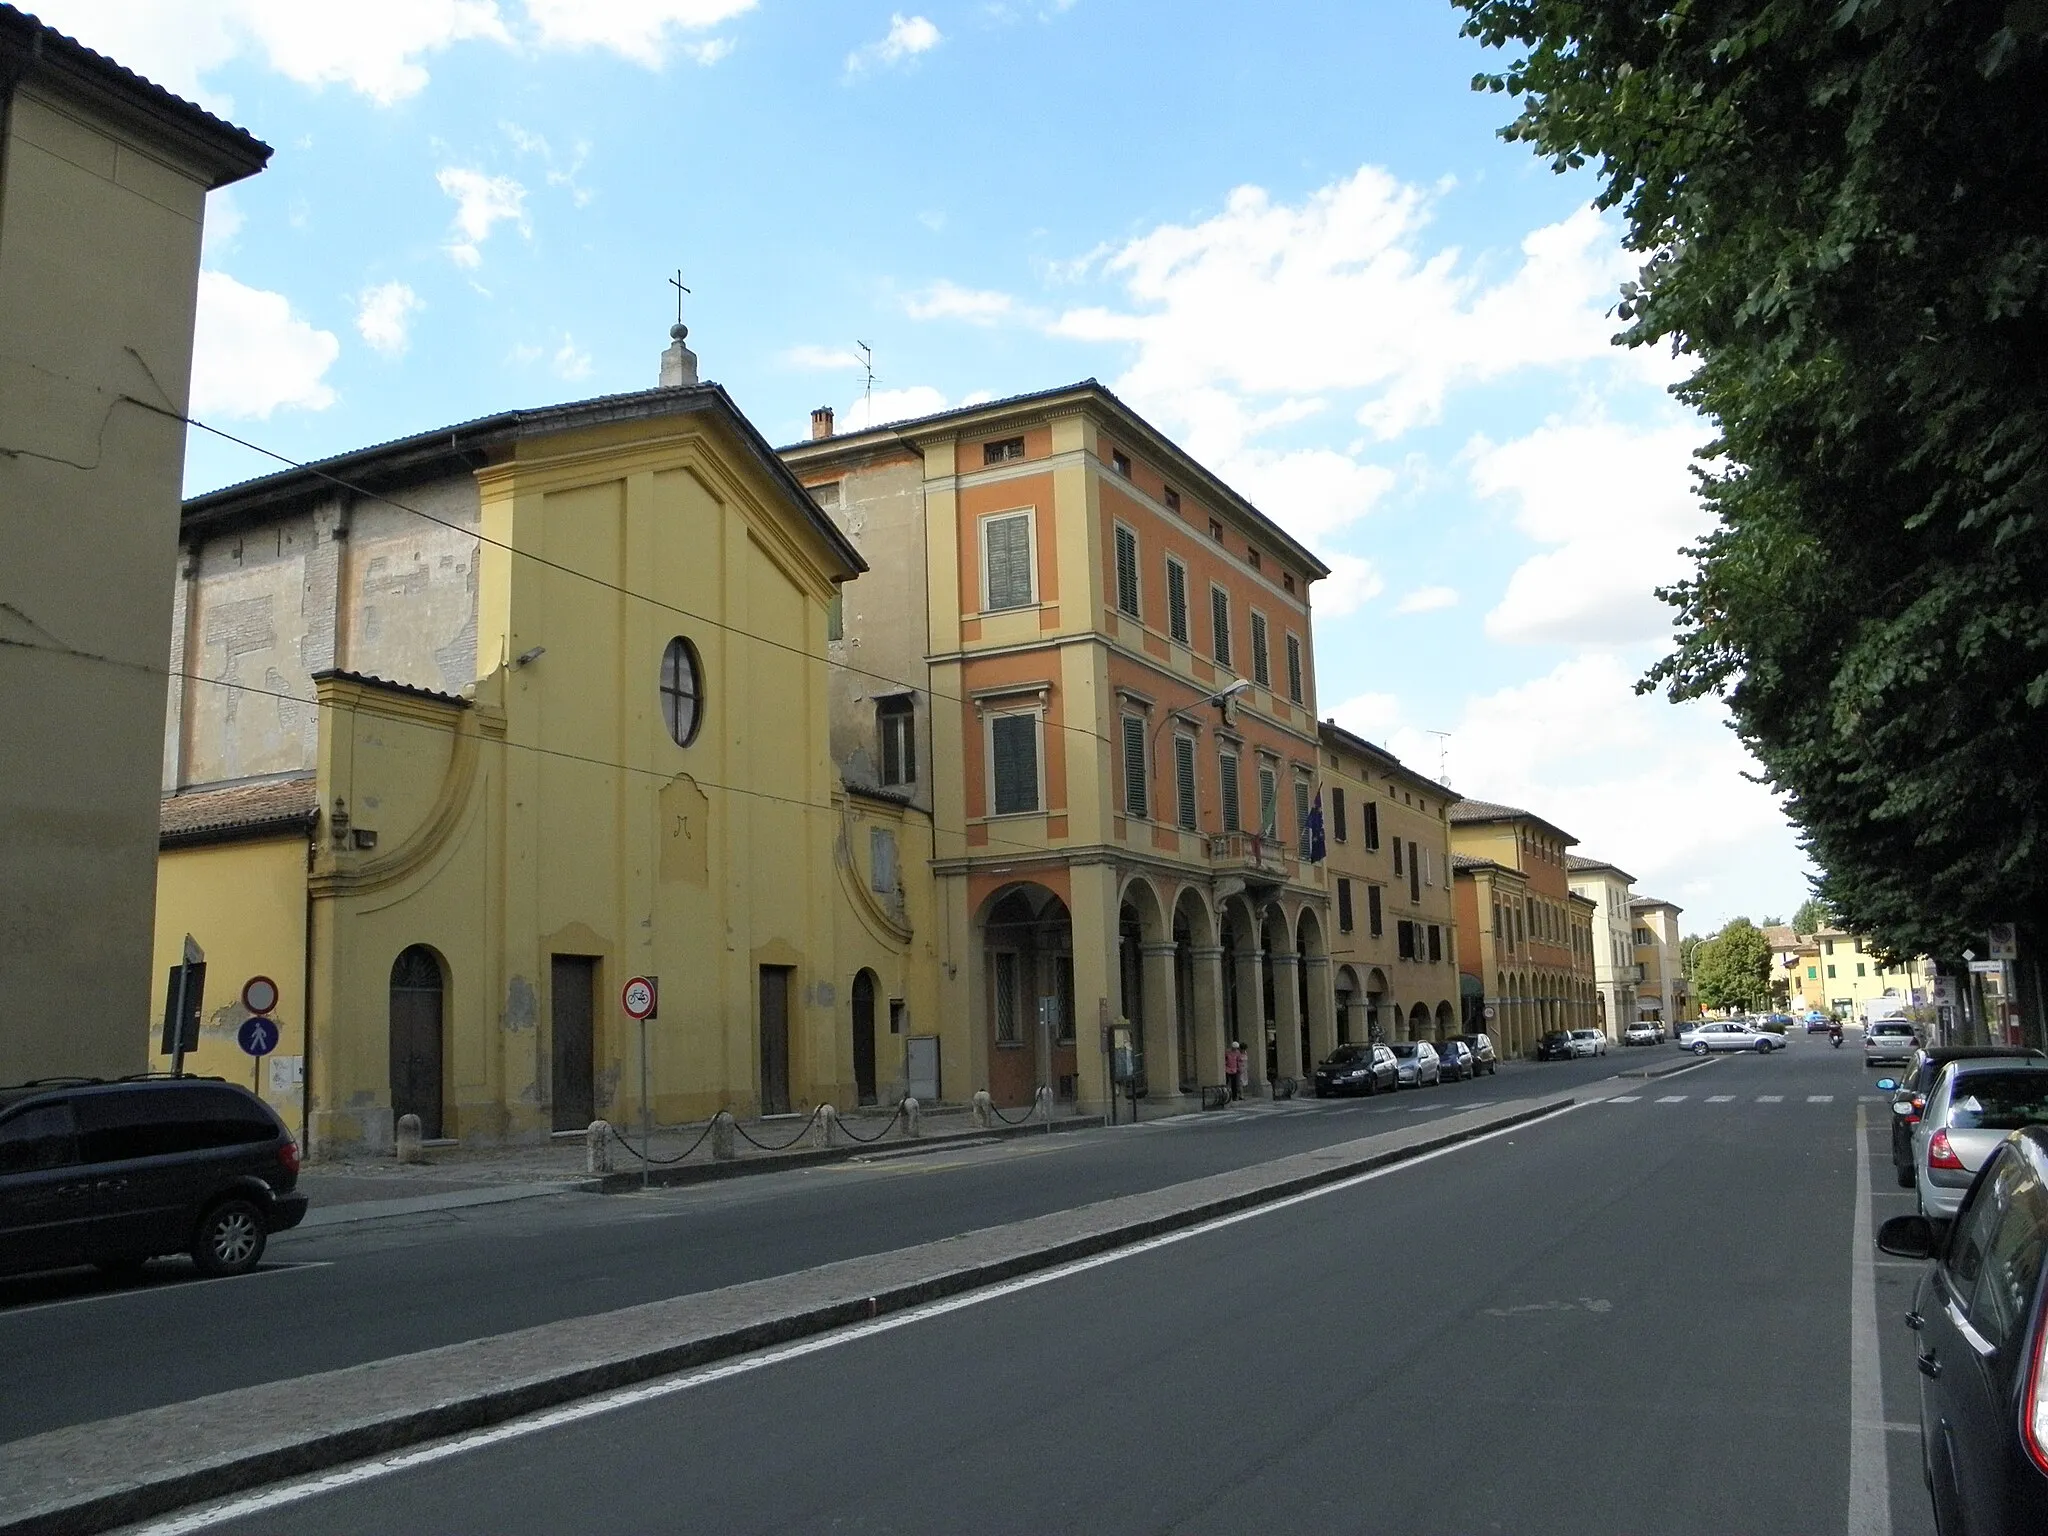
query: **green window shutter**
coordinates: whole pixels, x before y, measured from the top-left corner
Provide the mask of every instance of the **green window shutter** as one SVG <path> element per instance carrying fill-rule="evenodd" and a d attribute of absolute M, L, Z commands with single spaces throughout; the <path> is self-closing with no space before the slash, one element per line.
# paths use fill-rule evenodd
<path fill-rule="evenodd" d="M 1187 595 L 1187 577 L 1185 567 L 1170 559 L 1167 563 L 1167 577 L 1170 633 L 1173 639 L 1182 644 L 1189 644 L 1189 619 Z"/>
<path fill-rule="evenodd" d="M 991 729 L 994 787 L 994 815 L 1032 812 L 1039 810 L 1037 774 L 1037 743 L 1038 721 L 1034 714 L 995 716 Z"/>
<path fill-rule="evenodd" d="M 1149 814 L 1145 760 L 1145 725 L 1142 717 L 1127 715 L 1122 717 L 1124 769 L 1125 807 L 1126 815 L 1143 818 Z"/>
<path fill-rule="evenodd" d="M 1251 648 L 1254 680 L 1261 686 L 1270 687 L 1271 675 L 1266 618 L 1255 610 L 1250 617 Z"/>
<path fill-rule="evenodd" d="M 1133 617 L 1140 617 L 1139 594 L 1138 553 L 1136 536 L 1127 528 L 1117 525 L 1114 534 L 1115 541 L 1117 588 L 1117 602 L 1120 610 Z"/>
<path fill-rule="evenodd" d="M 1029 513 L 1021 513 L 988 520 L 983 526 L 986 547 L 988 602 L 990 611 L 1029 606 L 1033 600 L 1033 586 L 1030 562 L 1030 540 Z"/>
<path fill-rule="evenodd" d="M 1259 771 L 1259 796 L 1260 830 L 1262 837 L 1277 838 L 1277 775 L 1271 768 L 1261 767 Z"/>
<path fill-rule="evenodd" d="M 1220 588 L 1212 588 L 1212 654 L 1215 661 L 1228 667 L 1231 663 L 1229 600 L 1227 592 Z"/>
<path fill-rule="evenodd" d="M 1233 753 L 1222 753 L 1220 759 L 1220 792 L 1223 830 L 1227 833 L 1236 833 L 1241 827 L 1239 788 L 1239 758 Z"/>
<path fill-rule="evenodd" d="M 1304 699 L 1302 646 L 1299 637 L 1289 633 L 1286 637 L 1286 645 L 1289 697 L 1294 703 L 1302 703 Z"/>
<path fill-rule="evenodd" d="M 1306 853 L 1308 846 L 1308 822 L 1311 806 L 1310 784 L 1303 780 L 1295 780 L 1294 791 L 1296 817 L 1295 822 L 1300 848 Z"/>
<path fill-rule="evenodd" d="M 1193 830 L 1197 828 L 1197 810 L 1195 768 L 1195 744 L 1192 738 L 1176 735 L 1175 740 L 1175 769 L 1178 825 L 1184 829 Z"/>

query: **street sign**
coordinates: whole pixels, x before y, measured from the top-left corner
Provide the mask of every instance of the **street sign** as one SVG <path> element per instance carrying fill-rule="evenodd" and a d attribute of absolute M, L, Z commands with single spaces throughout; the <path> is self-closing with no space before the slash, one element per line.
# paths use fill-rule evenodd
<path fill-rule="evenodd" d="M 654 979 L 645 977 L 633 977 L 626 982 L 622 991 L 622 1006 L 627 1015 L 634 1019 L 644 1021 L 656 1016 L 658 997 L 657 985 Z"/>
<path fill-rule="evenodd" d="M 1483 1009 L 1483 1014 L 1484 1018 L 1490 1021 L 1496 1017 L 1496 1010 L 1493 1006 L 1489 1005 Z"/>
<path fill-rule="evenodd" d="M 258 975 L 250 978 L 241 990 L 242 1006 L 252 1015 L 268 1015 L 274 1010 L 279 1000 L 280 994 L 276 983 L 267 976 Z"/>
<path fill-rule="evenodd" d="M 2008 923 L 1990 925 L 1988 934 L 1990 958 L 1996 961 L 2017 961 L 2017 949 L 2015 925 Z"/>
<path fill-rule="evenodd" d="M 1997 960 L 1973 960 L 1967 963 L 1970 972 L 1974 974 L 2001 974 L 2005 962 Z"/>
<path fill-rule="evenodd" d="M 203 961 L 172 966 L 168 971 L 160 1053 L 173 1057 L 174 1071 L 181 1071 L 183 1054 L 198 1049 L 200 1016 L 204 988 L 206 967 Z"/>
<path fill-rule="evenodd" d="M 274 1052 L 279 1040 L 279 1030 L 275 1021 L 267 1017 L 257 1016 L 248 1019 L 240 1026 L 237 1037 L 240 1048 L 248 1055 L 259 1058 Z"/>

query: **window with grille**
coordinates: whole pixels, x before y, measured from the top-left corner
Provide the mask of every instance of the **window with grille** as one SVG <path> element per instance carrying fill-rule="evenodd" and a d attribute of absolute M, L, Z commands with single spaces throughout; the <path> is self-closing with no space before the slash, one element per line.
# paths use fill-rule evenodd
<path fill-rule="evenodd" d="M 1031 514 L 1015 513 L 989 518 L 983 521 L 986 592 L 985 609 L 993 611 L 1029 606 L 1033 601 L 1033 575 L 1031 561 Z"/>
<path fill-rule="evenodd" d="M 1290 633 L 1286 637 L 1286 649 L 1289 698 L 1296 703 L 1302 703 L 1304 699 L 1303 658 L 1301 641 L 1298 636 Z"/>
<path fill-rule="evenodd" d="M 1259 802 L 1261 835 L 1268 838 L 1277 837 L 1277 773 L 1271 767 L 1261 766 L 1259 770 Z"/>
<path fill-rule="evenodd" d="M 877 700 L 876 707 L 881 763 L 881 783 L 887 787 L 915 783 L 917 775 L 913 702 L 907 695 Z"/>
<path fill-rule="evenodd" d="M 1019 436 L 1007 439 L 991 441 L 984 444 L 984 465 L 993 465 L 1014 460 L 1022 460 L 1025 456 L 1024 438 Z"/>
<path fill-rule="evenodd" d="M 1382 900 L 1382 888 L 1376 884 L 1368 886 L 1368 918 L 1370 935 L 1375 938 L 1383 937 Z"/>
<path fill-rule="evenodd" d="M 1250 638 L 1254 680 L 1262 687 L 1271 687 L 1271 676 L 1266 619 L 1263 614 L 1253 610 L 1250 616 Z"/>
<path fill-rule="evenodd" d="M 1122 719 L 1125 811 L 1128 816 L 1143 818 L 1149 815 L 1145 765 L 1146 727 L 1143 718 L 1126 714 Z"/>
<path fill-rule="evenodd" d="M 1348 831 L 1345 793 L 1342 787 L 1333 786 L 1331 793 L 1332 830 L 1335 841 L 1342 842 L 1347 840 Z"/>
<path fill-rule="evenodd" d="M 1351 881 L 1341 877 L 1337 882 L 1338 924 L 1341 932 L 1349 933 L 1353 930 L 1354 918 Z"/>
<path fill-rule="evenodd" d="M 702 714 L 702 669 L 695 649 L 688 640 L 678 636 L 668 643 L 661 663 L 659 689 L 664 722 L 673 741 L 679 746 L 689 747 L 698 732 Z"/>
<path fill-rule="evenodd" d="M 1227 592 L 1222 587 L 1212 587 L 1212 655 L 1217 662 L 1227 667 L 1231 664 L 1231 645 L 1229 600 Z"/>
<path fill-rule="evenodd" d="M 1195 762 L 1195 742 L 1191 737 L 1176 735 L 1175 740 L 1175 757 L 1176 809 L 1178 826 L 1187 830 L 1195 830 L 1197 826 L 1197 812 Z"/>
<path fill-rule="evenodd" d="M 1172 639 L 1184 645 L 1190 643 L 1187 580 L 1186 568 L 1179 562 L 1170 558 L 1166 562 L 1167 585 L 1169 604 L 1169 626 Z"/>
<path fill-rule="evenodd" d="M 1116 562 L 1117 606 L 1123 612 L 1133 617 L 1140 617 L 1138 554 L 1136 533 L 1119 523 L 1114 532 Z"/>
<path fill-rule="evenodd" d="M 1220 755 L 1220 797 L 1223 830 L 1227 833 L 1239 832 L 1241 826 L 1239 783 L 1239 759 L 1234 753 L 1225 752 Z"/>
<path fill-rule="evenodd" d="M 1021 1043 L 1019 1022 L 1018 955 L 1007 952 L 997 952 L 994 956 L 994 996 L 997 1044 L 1016 1045 Z"/>
<path fill-rule="evenodd" d="M 994 799 L 993 813 L 997 815 L 1036 812 L 1039 808 L 1038 767 L 1038 717 L 1034 714 L 1009 714 L 992 717 L 990 730 Z"/>

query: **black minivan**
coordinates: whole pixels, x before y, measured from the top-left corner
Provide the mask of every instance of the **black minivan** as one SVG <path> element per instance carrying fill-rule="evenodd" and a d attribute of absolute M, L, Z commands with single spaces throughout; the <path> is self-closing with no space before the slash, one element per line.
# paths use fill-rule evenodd
<path fill-rule="evenodd" d="M 269 1234 L 296 1226 L 307 1212 L 307 1196 L 296 1191 L 299 1148 L 280 1118 L 256 1094 L 220 1079 L 170 1078 L 44 1080 L 0 1089 L 0 1274 L 94 1264 L 111 1271 L 135 1270 L 155 1256 L 186 1252 L 209 1277 L 246 1273 L 260 1262 Z"/>

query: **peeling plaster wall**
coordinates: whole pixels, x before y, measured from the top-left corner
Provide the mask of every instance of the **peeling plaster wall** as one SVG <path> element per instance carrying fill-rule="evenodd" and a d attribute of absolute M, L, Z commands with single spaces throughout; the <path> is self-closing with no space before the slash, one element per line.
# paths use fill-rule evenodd
<path fill-rule="evenodd" d="M 349 533 L 346 611 L 340 667 L 447 693 L 458 693 L 478 677 L 477 649 L 479 496 L 473 478 L 466 476 L 408 487 L 401 498 L 409 510 L 366 500 L 355 507 Z"/>

